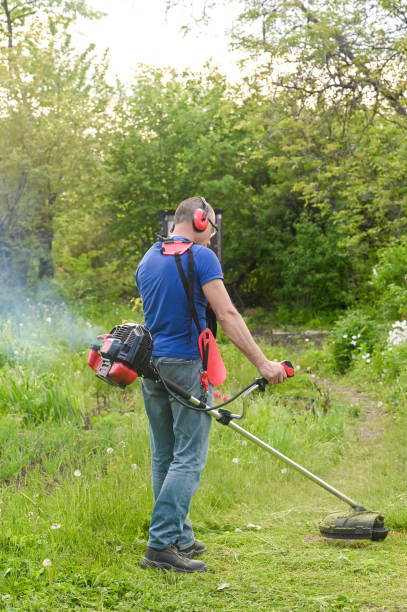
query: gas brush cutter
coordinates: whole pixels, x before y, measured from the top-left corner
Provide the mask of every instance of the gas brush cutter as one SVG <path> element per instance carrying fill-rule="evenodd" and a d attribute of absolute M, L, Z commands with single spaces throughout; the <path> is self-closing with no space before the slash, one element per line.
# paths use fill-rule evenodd
<path fill-rule="evenodd" d="M 227 426 L 292 467 L 317 484 L 349 505 L 351 510 L 346 514 L 338 512 L 330 514 L 319 524 L 320 531 L 323 536 L 338 539 L 360 539 L 383 540 L 387 535 L 388 531 L 384 524 L 384 517 L 379 512 L 371 512 L 315 475 L 237 424 L 234 420 L 240 420 L 244 417 L 245 407 L 245 400 L 249 394 L 256 390 L 265 391 L 267 380 L 258 378 L 229 400 L 212 408 L 201 400 L 194 397 L 170 380 L 163 377 L 151 361 L 153 342 L 151 334 L 147 328 L 139 324 L 127 323 L 122 325 L 115 326 L 109 334 L 104 334 L 97 337 L 102 341 L 101 345 L 91 345 L 88 359 L 88 363 L 98 377 L 112 385 L 124 388 L 135 380 L 138 375 L 161 382 L 168 393 L 189 409 L 206 411 L 220 423 Z M 243 400 L 243 408 L 240 414 L 232 413 L 224 407 L 241 396 Z M 290 377 L 294 375 L 294 368 L 288 360 L 281 363 Z"/>

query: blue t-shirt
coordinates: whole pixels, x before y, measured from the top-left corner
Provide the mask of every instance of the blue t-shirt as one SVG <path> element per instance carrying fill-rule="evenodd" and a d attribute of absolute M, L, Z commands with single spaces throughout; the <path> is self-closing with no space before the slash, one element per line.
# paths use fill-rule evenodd
<path fill-rule="evenodd" d="M 200 358 L 198 343 L 198 331 L 191 316 L 187 297 L 177 267 L 174 255 L 162 255 L 160 250 L 163 243 L 157 242 L 145 254 L 136 271 L 136 283 L 142 299 L 146 327 L 150 330 L 154 341 L 153 355 L 189 359 Z M 191 248 L 194 256 L 194 302 L 200 325 L 202 330 L 206 328 L 206 308 L 208 303 L 202 290 L 202 285 L 214 279 L 223 279 L 220 263 L 215 253 L 210 249 L 194 243 Z M 188 252 L 180 256 L 185 275 L 188 280 Z M 174 239 L 191 242 L 181 237 L 174 237 Z"/>

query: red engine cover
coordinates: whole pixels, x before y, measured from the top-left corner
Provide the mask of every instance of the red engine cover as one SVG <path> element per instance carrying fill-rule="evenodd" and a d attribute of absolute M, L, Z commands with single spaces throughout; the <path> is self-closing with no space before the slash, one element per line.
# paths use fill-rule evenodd
<path fill-rule="evenodd" d="M 96 372 L 102 360 L 101 356 L 96 349 L 91 349 L 88 355 L 88 365 Z"/>
<path fill-rule="evenodd" d="M 133 370 L 132 370 L 123 364 L 119 362 L 114 362 L 107 376 L 116 382 L 116 383 L 121 384 L 129 385 L 137 378 L 138 374 Z"/>
<path fill-rule="evenodd" d="M 109 361 L 104 360 L 96 348 L 91 348 L 88 355 L 88 364 L 96 373 L 99 377 L 106 380 L 111 379 L 115 384 L 126 386 L 132 383 L 138 376 L 137 372 L 131 369 L 121 362 L 115 362 L 110 366 Z M 106 338 L 102 347 L 104 347 L 108 350 L 111 339 Z"/>

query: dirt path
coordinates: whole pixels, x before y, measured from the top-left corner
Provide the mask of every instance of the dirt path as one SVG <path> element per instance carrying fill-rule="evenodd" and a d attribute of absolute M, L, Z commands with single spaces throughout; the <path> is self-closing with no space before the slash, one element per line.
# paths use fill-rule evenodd
<path fill-rule="evenodd" d="M 343 385 L 336 381 L 328 380 L 319 377 L 315 377 L 310 380 L 326 392 L 329 397 L 336 396 L 342 397 L 346 402 L 358 407 L 361 414 L 359 424 L 355 432 L 355 437 L 365 439 L 375 440 L 381 437 L 385 432 L 389 419 L 389 414 L 384 411 L 383 403 L 374 398 L 368 393 L 357 389 L 353 387 Z"/>
<path fill-rule="evenodd" d="M 316 330 L 294 331 L 290 332 L 266 329 L 262 328 L 258 328 L 253 331 L 254 336 L 275 345 L 288 345 L 295 346 L 298 344 L 304 344 L 304 342 L 312 342 L 317 346 L 321 346 L 324 341 L 327 337 L 329 332 L 321 330 Z"/>

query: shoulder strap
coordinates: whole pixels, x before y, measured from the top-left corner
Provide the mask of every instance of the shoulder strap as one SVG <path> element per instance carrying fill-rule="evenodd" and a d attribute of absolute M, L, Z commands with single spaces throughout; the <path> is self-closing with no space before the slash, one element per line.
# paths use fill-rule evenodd
<path fill-rule="evenodd" d="M 166 240 L 162 240 L 162 245 L 160 251 L 162 255 L 174 255 L 177 253 L 180 255 L 184 254 L 193 244 L 193 242 L 174 241 L 173 239 L 168 239 Z"/>
<path fill-rule="evenodd" d="M 192 249 L 188 249 L 188 281 L 184 272 L 181 261 L 180 253 L 175 253 L 175 257 L 176 263 L 181 280 L 186 294 L 189 306 L 192 319 L 193 319 L 198 330 L 198 334 L 200 334 L 201 330 L 197 313 L 194 302 L 194 265 Z"/>

